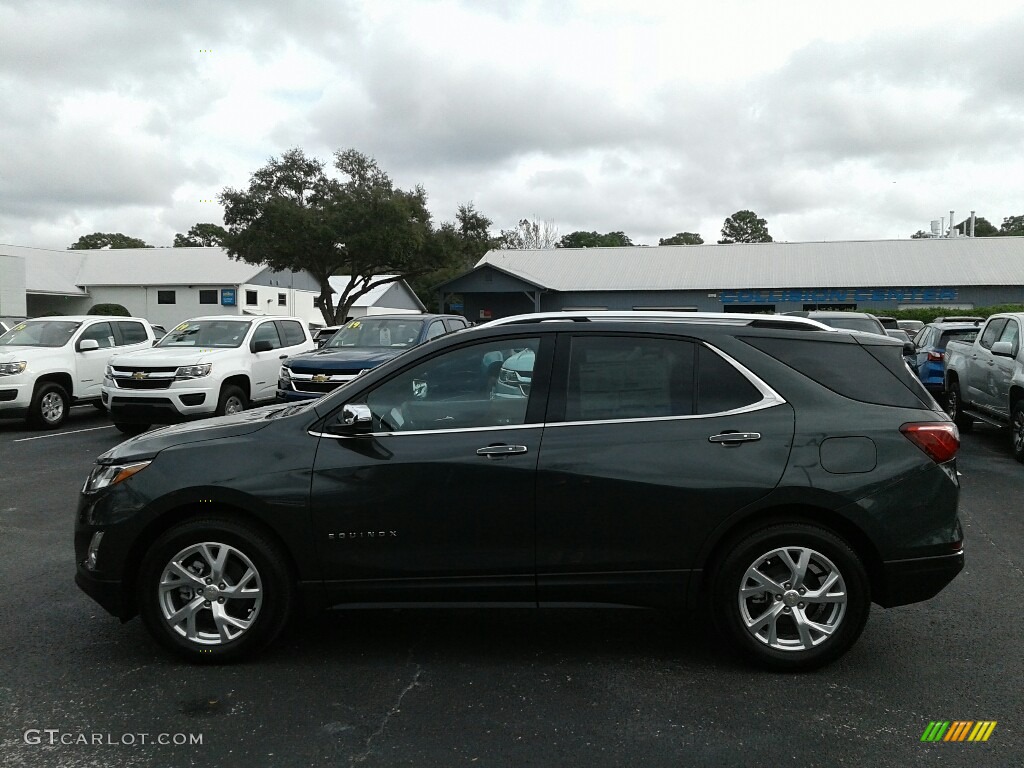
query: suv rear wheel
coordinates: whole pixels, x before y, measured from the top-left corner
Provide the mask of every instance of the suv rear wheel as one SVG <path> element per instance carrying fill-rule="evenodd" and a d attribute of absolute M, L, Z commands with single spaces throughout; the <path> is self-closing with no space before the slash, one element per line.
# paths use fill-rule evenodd
<path fill-rule="evenodd" d="M 137 598 L 141 616 L 151 634 L 166 647 L 193 661 L 220 662 L 235 660 L 263 648 L 277 636 L 286 624 L 293 600 L 293 585 L 285 559 L 277 546 L 258 530 L 226 518 L 211 517 L 188 521 L 167 531 L 156 540 L 146 555 L 141 566 Z"/>
<path fill-rule="evenodd" d="M 713 576 L 712 587 L 713 612 L 717 629 L 744 655 L 763 666 L 786 671 L 808 670 L 824 665 L 842 656 L 860 636 L 870 609 L 870 588 L 865 569 L 855 552 L 839 537 L 820 527 L 797 522 L 773 525 L 746 536 L 727 552 Z"/>

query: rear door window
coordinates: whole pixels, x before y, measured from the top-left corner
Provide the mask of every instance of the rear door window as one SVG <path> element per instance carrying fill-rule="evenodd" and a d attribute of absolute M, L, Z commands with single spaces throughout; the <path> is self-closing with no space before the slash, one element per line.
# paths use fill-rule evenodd
<path fill-rule="evenodd" d="M 295 346 L 303 343 L 306 339 L 302 326 L 299 322 L 290 320 L 278 321 L 281 328 L 285 346 Z"/>
<path fill-rule="evenodd" d="M 754 404 L 763 399 L 761 392 L 738 370 L 714 350 L 703 346 L 699 348 L 698 361 L 698 387 L 696 413 L 701 414 L 713 414 L 737 410 Z"/>
<path fill-rule="evenodd" d="M 140 322 L 118 321 L 115 323 L 120 331 L 123 345 L 132 345 L 146 342 L 148 338 L 145 328 Z"/>

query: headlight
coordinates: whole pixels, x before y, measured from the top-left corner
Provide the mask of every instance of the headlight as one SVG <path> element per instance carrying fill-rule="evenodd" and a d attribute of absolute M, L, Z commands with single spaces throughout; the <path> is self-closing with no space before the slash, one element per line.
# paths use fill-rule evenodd
<path fill-rule="evenodd" d="M 279 374 L 279 378 L 286 380 L 291 380 L 291 375 L 290 369 L 286 366 L 282 366 Z"/>
<path fill-rule="evenodd" d="M 9 375 L 16 375 L 24 372 L 27 367 L 27 362 L 23 361 L 16 362 L 0 363 L 0 376 Z"/>
<path fill-rule="evenodd" d="M 116 485 L 143 470 L 150 464 L 151 460 L 138 462 L 127 464 L 103 465 L 97 465 L 90 474 L 83 488 L 83 493 L 92 493 L 108 486 Z"/>
<path fill-rule="evenodd" d="M 105 374 L 107 378 L 112 378 L 113 376 L 113 366 L 109 363 L 108 363 L 105 370 Z"/>
<path fill-rule="evenodd" d="M 213 364 L 208 363 L 188 366 L 183 366 L 176 369 L 175 376 L 176 379 L 191 379 L 203 377 L 209 375 Z"/>

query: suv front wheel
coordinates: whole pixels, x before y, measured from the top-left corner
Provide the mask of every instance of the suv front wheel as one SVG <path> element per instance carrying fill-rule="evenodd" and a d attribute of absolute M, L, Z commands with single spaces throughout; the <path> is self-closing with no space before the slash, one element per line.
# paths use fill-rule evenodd
<path fill-rule="evenodd" d="M 172 528 L 159 537 L 147 553 L 141 566 L 137 597 L 140 613 L 150 633 L 165 646 L 190 660 L 200 662 L 224 662 L 237 659 L 263 648 L 277 636 L 286 624 L 293 599 L 293 584 L 284 558 L 279 548 L 260 531 L 230 519 L 213 517 L 191 520 Z"/>
<path fill-rule="evenodd" d="M 809 670 L 824 665 L 840 657 L 856 642 L 866 622 L 870 606 L 870 588 L 865 569 L 855 552 L 839 537 L 821 527 L 796 522 L 769 526 L 744 537 L 725 556 L 713 576 L 712 593 L 715 626 L 742 654 L 764 666 L 785 671 Z"/>

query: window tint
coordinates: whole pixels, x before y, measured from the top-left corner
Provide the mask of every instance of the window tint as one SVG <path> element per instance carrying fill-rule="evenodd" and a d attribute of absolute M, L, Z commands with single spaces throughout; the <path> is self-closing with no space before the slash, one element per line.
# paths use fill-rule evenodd
<path fill-rule="evenodd" d="M 447 318 L 446 321 L 448 328 L 452 331 L 460 330 L 467 327 L 467 322 L 460 318 Z"/>
<path fill-rule="evenodd" d="M 285 346 L 292 346 L 302 344 L 306 339 L 300 322 L 285 320 L 287 321 L 280 321 L 283 331 Z"/>
<path fill-rule="evenodd" d="M 440 320 L 436 320 L 430 324 L 427 332 L 426 339 L 427 340 L 443 335 L 447 332 L 443 322 Z"/>
<path fill-rule="evenodd" d="M 1004 328 L 1007 322 L 1005 318 L 1000 318 L 990 321 L 981 336 L 980 345 L 986 349 L 990 349 L 993 343 L 998 339 Z"/>
<path fill-rule="evenodd" d="M 157 295 L 157 300 L 158 304 L 176 304 L 176 292 L 173 290 L 158 290 Z"/>
<path fill-rule="evenodd" d="M 742 374 L 727 361 L 714 351 L 703 346 L 699 348 L 698 367 L 698 391 L 696 412 L 700 414 L 720 413 L 737 409 L 759 402 L 763 397 L 759 390 Z"/>
<path fill-rule="evenodd" d="M 120 321 L 116 323 L 120 331 L 122 338 L 122 343 L 125 345 L 137 344 L 146 342 L 148 338 L 145 328 L 141 323 L 135 322 Z"/>
<path fill-rule="evenodd" d="M 571 339 L 565 419 L 569 421 L 644 418 L 689 415 L 693 414 L 693 372 L 694 346 L 692 342 L 674 339 L 619 337 L 576 336 Z"/>
<path fill-rule="evenodd" d="M 272 349 L 276 349 L 282 346 L 281 340 L 275 322 L 266 322 L 256 328 L 250 343 L 250 349 L 254 346 L 257 341 L 267 340 L 271 342 Z"/>
<path fill-rule="evenodd" d="M 215 289 L 201 289 L 199 292 L 199 304 L 218 304 L 218 291 Z"/>
<path fill-rule="evenodd" d="M 97 341 L 100 348 L 107 348 L 115 346 L 114 338 L 112 328 L 108 322 L 101 322 L 92 325 L 85 329 L 80 338 L 80 341 L 89 339 Z"/>
<path fill-rule="evenodd" d="M 854 400 L 884 405 L 918 408 L 929 401 L 918 380 L 902 361 L 902 351 L 899 346 L 864 346 L 852 340 L 816 341 L 781 338 L 744 337 L 742 341 L 764 352 L 832 391 Z"/>
<path fill-rule="evenodd" d="M 375 431 L 437 430 L 505 426 L 525 423 L 531 390 L 534 365 L 539 344 L 538 338 L 524 339 L 501 339 L 448 351 L 395 376 L 371 392 L 366 401 L 373 415 Z"/>

